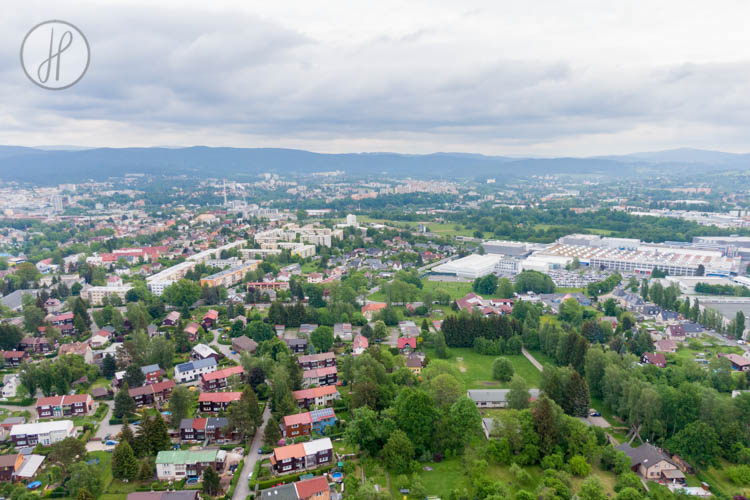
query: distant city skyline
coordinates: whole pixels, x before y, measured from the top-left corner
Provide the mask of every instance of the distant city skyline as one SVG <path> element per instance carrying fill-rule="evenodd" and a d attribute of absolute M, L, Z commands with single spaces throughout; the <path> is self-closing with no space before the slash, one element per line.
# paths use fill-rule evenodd
<path fill-rule="evenodd" d="M 595 156 L 686 147 L 748 153 L 750 103 L 750 35 L 745 26 L 750 4 L 728 0 L 715 3 L 666 1 L 656 4 L 640 1 L 619 5 L 584 0 L 523 3 L 480 1 L 456 3 L 447 1 L 314 3 L 293 0 L 279 3 L 227 1 L 212 6 L 196 0 L 159 2 L 123 1 L 115 5 L 100 0 L 57 2 L 9 0 L 0 37 L 0 91 L 7 97 L 0 108 L 0 136 L 3 144 L 34 146 L 49 144 L 91 147 L 182 146 L 284 147 L 331 153 L 385 151 L 403 153 L 462 152 L 515 156 Z M 72 22 L 85 33 L 91 46 L 91 64 L 84 78 L 72 88 L 54 93 L 38 88 L 25 77 L 17 57 L 22 38 L 31 27 L 50 18 Z"/>

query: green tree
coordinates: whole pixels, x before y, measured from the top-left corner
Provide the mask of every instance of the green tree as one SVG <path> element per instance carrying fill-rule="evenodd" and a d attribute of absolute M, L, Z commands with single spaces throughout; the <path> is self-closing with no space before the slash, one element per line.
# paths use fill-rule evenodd
<path fill-rule="evenodd" d="M 589 476 L 582 484 L 578 493 L 579 500 L 606 500 L 607 496 L 605 492 L 603 484 L 597 476 Z"/>
<path fill-rule="evenodd" d="M 103 485 L 100 468 L 95 465 L 90 465 L 83 461 L 72 464 L 68 478 L 67 487 L 71 497 L 77 497 L 79 491 L 83 489 L 88 491 L 92 496 L 97 497 L 102 493 Z"/>
<path fill-rule="evenodd" d="M 448 407 L 455 403 L 464 392 L 463 385 L 455 378 L 449 374 L 441 374 L 436 377 L 429 380 L 427 385 L 428 391 L 436 403 L 439 408 L 443 409 Z"/>
<path fill-rule="evenodd" d="M 131 387 L 141 387 L 145 382 L 145 376 L 141 369 L 137 366 L 132 364 L 127 367 L 126 372 L 123 378 L 126 383 Z"/>
<path fill-rule="evenodd" d="M 558 416 L 559 410 L 553 402 L 547 396 L 543 395 L 535 404 L 532 409 L 532 413 L 534 424 L 539 440 L 539 450 L 544 455 L 550 454 L 558 442 L 559 435 Z"/>
<path fill-rule="evenodd" d="M 317 352 L 328 352 L 333 345 L 334 339 L 333 329 L 328 326 L 319 326 L 310 334 L 310 340 Z"/>
<path fill-rule="evenodd" d="M 413 468 L 412 464 L 415 456 L 415 447 L 404 432 L 400 430 L 395 430 L 390 436 L 382 450 L 381 457 L 384 463 L 389 470 L 396 474 L 408 474 Z"/>
<path fill-rule="evenodd" d="M 690 423 L 674 435 L 669 441 L 669 449 L 679 454 L 690 462 L 702 466 L 706 466 L 715 462 L 716 457 L 720 455 L 719 439 L 713 428 L 701 421 Z"/>
<path fill-rule="evenodd" d="M 201 295 L 201 288 L 199 284 L 193 281 L 186 279 L 182 279 L 177 282 L 165 288 L 162 295 L 164 301 L 171 305 L 179 308 L 188 307 L 197 301 Z"/>
<path fill-rule="evenodd" d="M 127 441 L 122 441 L 116 445 L 112 457 L 112 473 L 114 478 L 131 480 L 135 479 L 139 469 L 138 462 L 131 446 Z"/>
<path fill-rule="evenodd" d="M 447 347 L 444 334 L 440 331 L 435 333 L 433 339 L 433 343 L 435 351 L 436 356 L 441 359 L 448 359 L 448 354 Z"/>
<path fill-rule="evenodd" d="M 43 325 L 45 316 L 44 311 L 34 305 L 27 305 L 23 307 L 24 328 L 25 330 L 33 333 L 37 332 L 38 328 Z"/>
<path fill-rule="evenodd" d="M 374 338 L 377 340 L 382 340 L 388 337 L 388 332 L 387 327 L 384 321 L 379 320 L 375 322 L 374 328 L 373 333 L 374 331 Z"/>
<path fill-rule="evenodd" d="M 525 380 L 516 373 L 511 379 L 508 396 L 508 406 L 513 409 L 520 410 L 528 408 L 530 404 L 529 388 Z"/>
<path fill-rule="evenodd" d="M 568 463 L 569 464 L 570 472 L 574 475 L 578 477 L 585 477 L 591 473 L 591 467 L 583 456 L 577 455 L 571 457 Z"/>
<path fill-rule="evenodd" d="M 169 402 L 169 407 L 171 414 L 171 423 L 173 428 L 179 428 L 181 420 L 187 417 L 192 401 L 190 392 L 186 386 L 179 385 L 174 388 L 171 394 Z"/>
<path fill-rule="evenodd" d="M 69 437 L 54 444 L 50 447 L 50 451 L 48 455 L 49 460 L 58 464 L 61 468 L 63 473 L 67 473 L 68 467 L 72 464 L 86 456 L 86 449 L 84 443 L 78 439 L 73 437 Z"/>
<path fill-rule="evenodd" d="M 108 379 L 112 379 L 117 370 L 116 360 L 112 355 L 108 354 L 102 359 L 102 366 L 101 370 L 104 377 Z"/>
<path fill-rule="evenodd" d="M 220 486 L 220 478 L 216 470 L 212 467 L 207 467 L 203 472 L 203 484 L 202 489 L 203 493 L 213 497 L 218 495 L 221 491 Z"/>
<path fill-rule="evenodd" d="M 278 421 L 273 417 L 268 420 L 265 427 L 264 436 L 264 444 L 267 446 L 276 446 L 281 439 L 281 435 Z"/>
<path fill-rule="evenodd" d="M 584 417 L 588 416 L 590 401 L 589 389 L 586 380 L 576 371 L 572 369 L 567 389 L 567 393 L 564 407 L 567 414 L 577 417 Z"/>
<path fill-rule="evenodd" d="M 246 439 L 254 435 L 257 428 L 263 420 L 261 415 L 257 397 L 252 388 L 248 386 L 244 389 L 240 400 L 230 404 L 227 413 L 230 426 L 236 428 Z"/>
<path fill-rule="evenodd" d="M 511 380 L 514 374 L 514 368 L 512 362 L 508 358 L 502 357 L 498 357 L 493 361 L 492 366 L 492 371 L 493 379 L 501 381 L 506 382 Z"/>
<path fill-rule="evenodd" d="M 115 396 L 113 413 L 116 418 L 130 417 L 135 412 L 136 408 L 135 401 L 129 396 L 129 386 L 125 381 Z"/>
<path fill-rule="evenodd" d="M 23 332 L 18 326 L 8 323 L 0 323 L 0 349 L 7 350 L 15 350 L 18 344 L 23 339 Z"/>

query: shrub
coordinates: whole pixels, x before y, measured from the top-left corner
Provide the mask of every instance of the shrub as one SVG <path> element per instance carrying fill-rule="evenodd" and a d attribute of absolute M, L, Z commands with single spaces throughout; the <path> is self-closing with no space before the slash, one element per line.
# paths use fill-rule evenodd
<path fill-rule="evenodd" d="M 569 464 L 570 472 L 574 475 L 578 477 L 584 477 L 590 474 L 591 470 L 591 467 L 583 456 L 577 455 L 569 459 Z"/>
<path fill-rule="evenodd" d="M 725 469 L 726 474 L 729 479 L 735 484 L 740 485 L 745 485 L 750 484 L 750 466 L 744 465 L 738 465 L 736 466 L 730 466 Z"/>

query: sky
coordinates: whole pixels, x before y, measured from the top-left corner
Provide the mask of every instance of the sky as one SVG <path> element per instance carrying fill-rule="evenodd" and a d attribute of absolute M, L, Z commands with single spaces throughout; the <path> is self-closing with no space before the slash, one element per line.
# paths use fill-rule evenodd
<path fill-rule="evenodd" d="M 608 2 L 581 0 L 489 1 L 393 0 L 285 0 L 278 2 L 247 0 L 76 1 L 3 0 L 0 26 L 0 145 L 74 145 L 91 147 L 186 146 L 286 147 L 325 152 L 391 151 L 404 153 L 459 152 L 520 156 L 593 156 L 686 147 L 750 152 L 750 30 L 746 30 L 750 2 L 677 0 Z M 82 80 L 67 90 L 49 91 L 36 86 L 25 77 L 18 58 L 21 41 L 34 24 L 57 18 L 74 24 L 87 36 L 91 49 L 90 66 Z"/>

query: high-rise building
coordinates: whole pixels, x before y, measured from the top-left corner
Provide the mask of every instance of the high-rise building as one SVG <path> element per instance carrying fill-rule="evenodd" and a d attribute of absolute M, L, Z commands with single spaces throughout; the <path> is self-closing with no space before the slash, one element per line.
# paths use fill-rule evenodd
<path fill-rule="evenodd" d="M 63 197 L 58 195 L 54 195 L 51 200 L 52 204 L 53 211 L 57 213 L 59 213 L 63 212 Z"/>
<path fill-rule="evenodd" d="M 348 214 L 346 218 L 346 222 L 347 226 L 352 226 L 356 227 L 358 226 L 357 219 L 356 215 L 352 214 Z"/>

